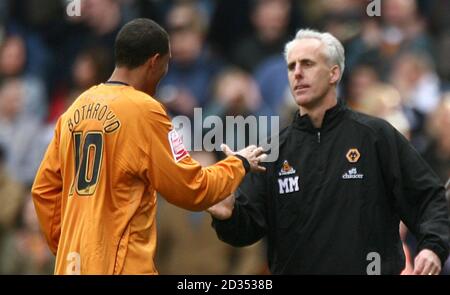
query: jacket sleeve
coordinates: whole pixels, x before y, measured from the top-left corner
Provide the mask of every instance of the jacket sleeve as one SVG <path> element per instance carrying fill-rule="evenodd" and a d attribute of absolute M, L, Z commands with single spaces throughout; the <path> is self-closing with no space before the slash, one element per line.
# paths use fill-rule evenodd
<path fill-rule="evenodd" d="M 230 156 L 223 160 L 213 165 L 203 168 L 198 162 L 191 158 L 187 151 L 182 145 L 174 133 L 172 125 L 163 108 L 160 106 L 151 109 L 147 122 L 149 123 L 151 137 L 150 142 L 150 147 L 147 151 L 148 169 L 146 173 L 151 185 L 169 202 L 185 209 L 196 211 L 202 211 L 219 202 L 229 196 L 239 185 L 246 173 L 242 160 L 235 156 Z"/>
<path fill-rule="evenodd" d="M 267 201 L 266 203 L 267 195 L 266 178 L 264 174 L 249 173 L 244 180 L 239 188 L 235 193 L 236 199 L 232 215 L 228 220 L 220 220 L 213 218 L 212 225 L 215 229 L 219 239 L 233 246 L 238 247 L 247 246 L 256 242 L 266 235 L 267 229 Z"/>
<path fill-rule="evenodd" d="M 32 196 L 41 229 L 44 234 L 50 249 L 56 255 L 61 231 L 61 209 L 62 187 L 62 181 L 59 157 L 59 143 L 60 125 L 61 119 L 59 119 L 56 127 L 54 136 L 49 145 L 36 175 L 34 183 L 32 187 Z"/>
<path fill-rule="evenodd" d="M 394 197 L 394 202 L 401 219 L 418 240 L 418 252 L 424 249 L 429 249 L 438 255 L 443 264 L 448 257 L 450 237 L 449 239 L 450 227 L 448 206 L 445 197 L 445 190 L 439 179 L 429 166 L 407 140 L 393 128 L 390 126 L 384 129 L 379 144 L 380 156 L 382 163 L 383 173 L 387 187 Z"/>

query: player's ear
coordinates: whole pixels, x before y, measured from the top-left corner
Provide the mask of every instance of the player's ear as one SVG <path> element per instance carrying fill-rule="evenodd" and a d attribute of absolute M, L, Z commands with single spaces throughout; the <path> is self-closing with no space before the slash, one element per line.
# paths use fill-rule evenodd
<path fill-rule="evenodd" d="M 152 56 L 150 60 L 151 60 L 151 63 L 152 67 L 158 66 L 156 65 L 160 62 L 161 56 L 159 53 L 156 53 L 156 54 Z"/>
<path fill-rule="evenodd" d="M 144 66 L 146 72 L 153 72 L 155 68 L 156 67 L 157 67 L 158 62 L 161 57 L 160 57 L 159 53 L 156 53 L 148 58 L 146 62 L 145 62 L 143 66 Z"/>
<path fill-rule="evenodd" d="M 339 66 L 337 65 L 335 65 L 331 68 L 330 73 L 330 84 L 334 84 L 338 82 L 340 77 L 341 72 Z"/>

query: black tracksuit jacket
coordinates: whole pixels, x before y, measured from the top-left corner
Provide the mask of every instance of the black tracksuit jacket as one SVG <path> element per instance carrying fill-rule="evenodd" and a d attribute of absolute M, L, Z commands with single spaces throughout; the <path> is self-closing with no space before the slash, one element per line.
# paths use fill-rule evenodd
<path fill-rule="evenodd" d="M 236 202 L 231 219 L 223 221 L 213 219 L 213 226 L 221 240 L 235 246 L 247 246 L 267 236 L 269 269 L 274 274 L 366 274 L 373 257 L 371 252 L 379 253 L 381 274 L 399 274 L 404 267 L 405 261 L 399 233 L 399 223 L 401 219 L 418 240 L 418 251 L 426 248 L 435 252 L 444 264 L 449 252 L 449 218 L 444 189 L 438 178 L 405 138 L 389 124 L 383 120 L 358 113 L 349 109 L 339 101 L 336 106 L 326 111 L 321 129 L 314 128 L 308 116 L 301 116 L 297 113 L 292 124 L 279 134 L 279 156 L 277 161 L 266 164 L 267 172 L 262 174 L 248 174 L 236 193 Z"/>

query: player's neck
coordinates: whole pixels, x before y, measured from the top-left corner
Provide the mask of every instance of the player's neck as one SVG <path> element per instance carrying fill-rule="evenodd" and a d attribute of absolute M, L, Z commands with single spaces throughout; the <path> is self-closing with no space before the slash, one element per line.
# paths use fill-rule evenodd
<path fill-rule="evenodd" d="M 108 80 L 111 81 L 121 82 L 127 84 L 131 86 L 137 90 L 144 92 L 152 96 L 154 95 L 156 90 L 156 86 L 153 86 L 153 83 L 148 83 L 145 78 L 145 75 L 142 74 L 140 68 L 134 69 L 132 70 L 125 68 L 116 67 L 113 72 L 111 76 Z"/>

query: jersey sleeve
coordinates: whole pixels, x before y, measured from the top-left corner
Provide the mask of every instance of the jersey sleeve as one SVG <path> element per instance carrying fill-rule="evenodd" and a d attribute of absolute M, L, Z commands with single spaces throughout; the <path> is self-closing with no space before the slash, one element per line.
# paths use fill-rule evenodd
<path fill-rule="evenodd" d="M 157 190 L 166 200 L 175 205 L 189 210 L 200 211 L 206 209 L 225 198 L 235 191 L 245 175 L 245 170 L 242 160 L 234 156 L 230 156 L 223 160 L 213 165 L 204 168 L 196 161 L 192 159 L 182 143 L 182 139 L 176 134 L 171 123 L 162 106 L 158 105 L 157 107 L 152 107 L 149 112 L 147 118 L 149 129 L 147 132 L 151 133 L 150 144 L 147 153 L 148 168 L 147 172 L 147 176 L 155 190 Z"/>
<path fill-rule="evenodd" d="M 55 130 L 54 136 L 49 145 L 36 175 L 34 183 L 32 187 L 32 196 L 41 229 L 45 236 L 51 251 L 56 255 L 61 229 L 61 209 L 62 187 L 62 181 L 59 154 L 59 140 L 61 119 L 59 119 Z"/>

